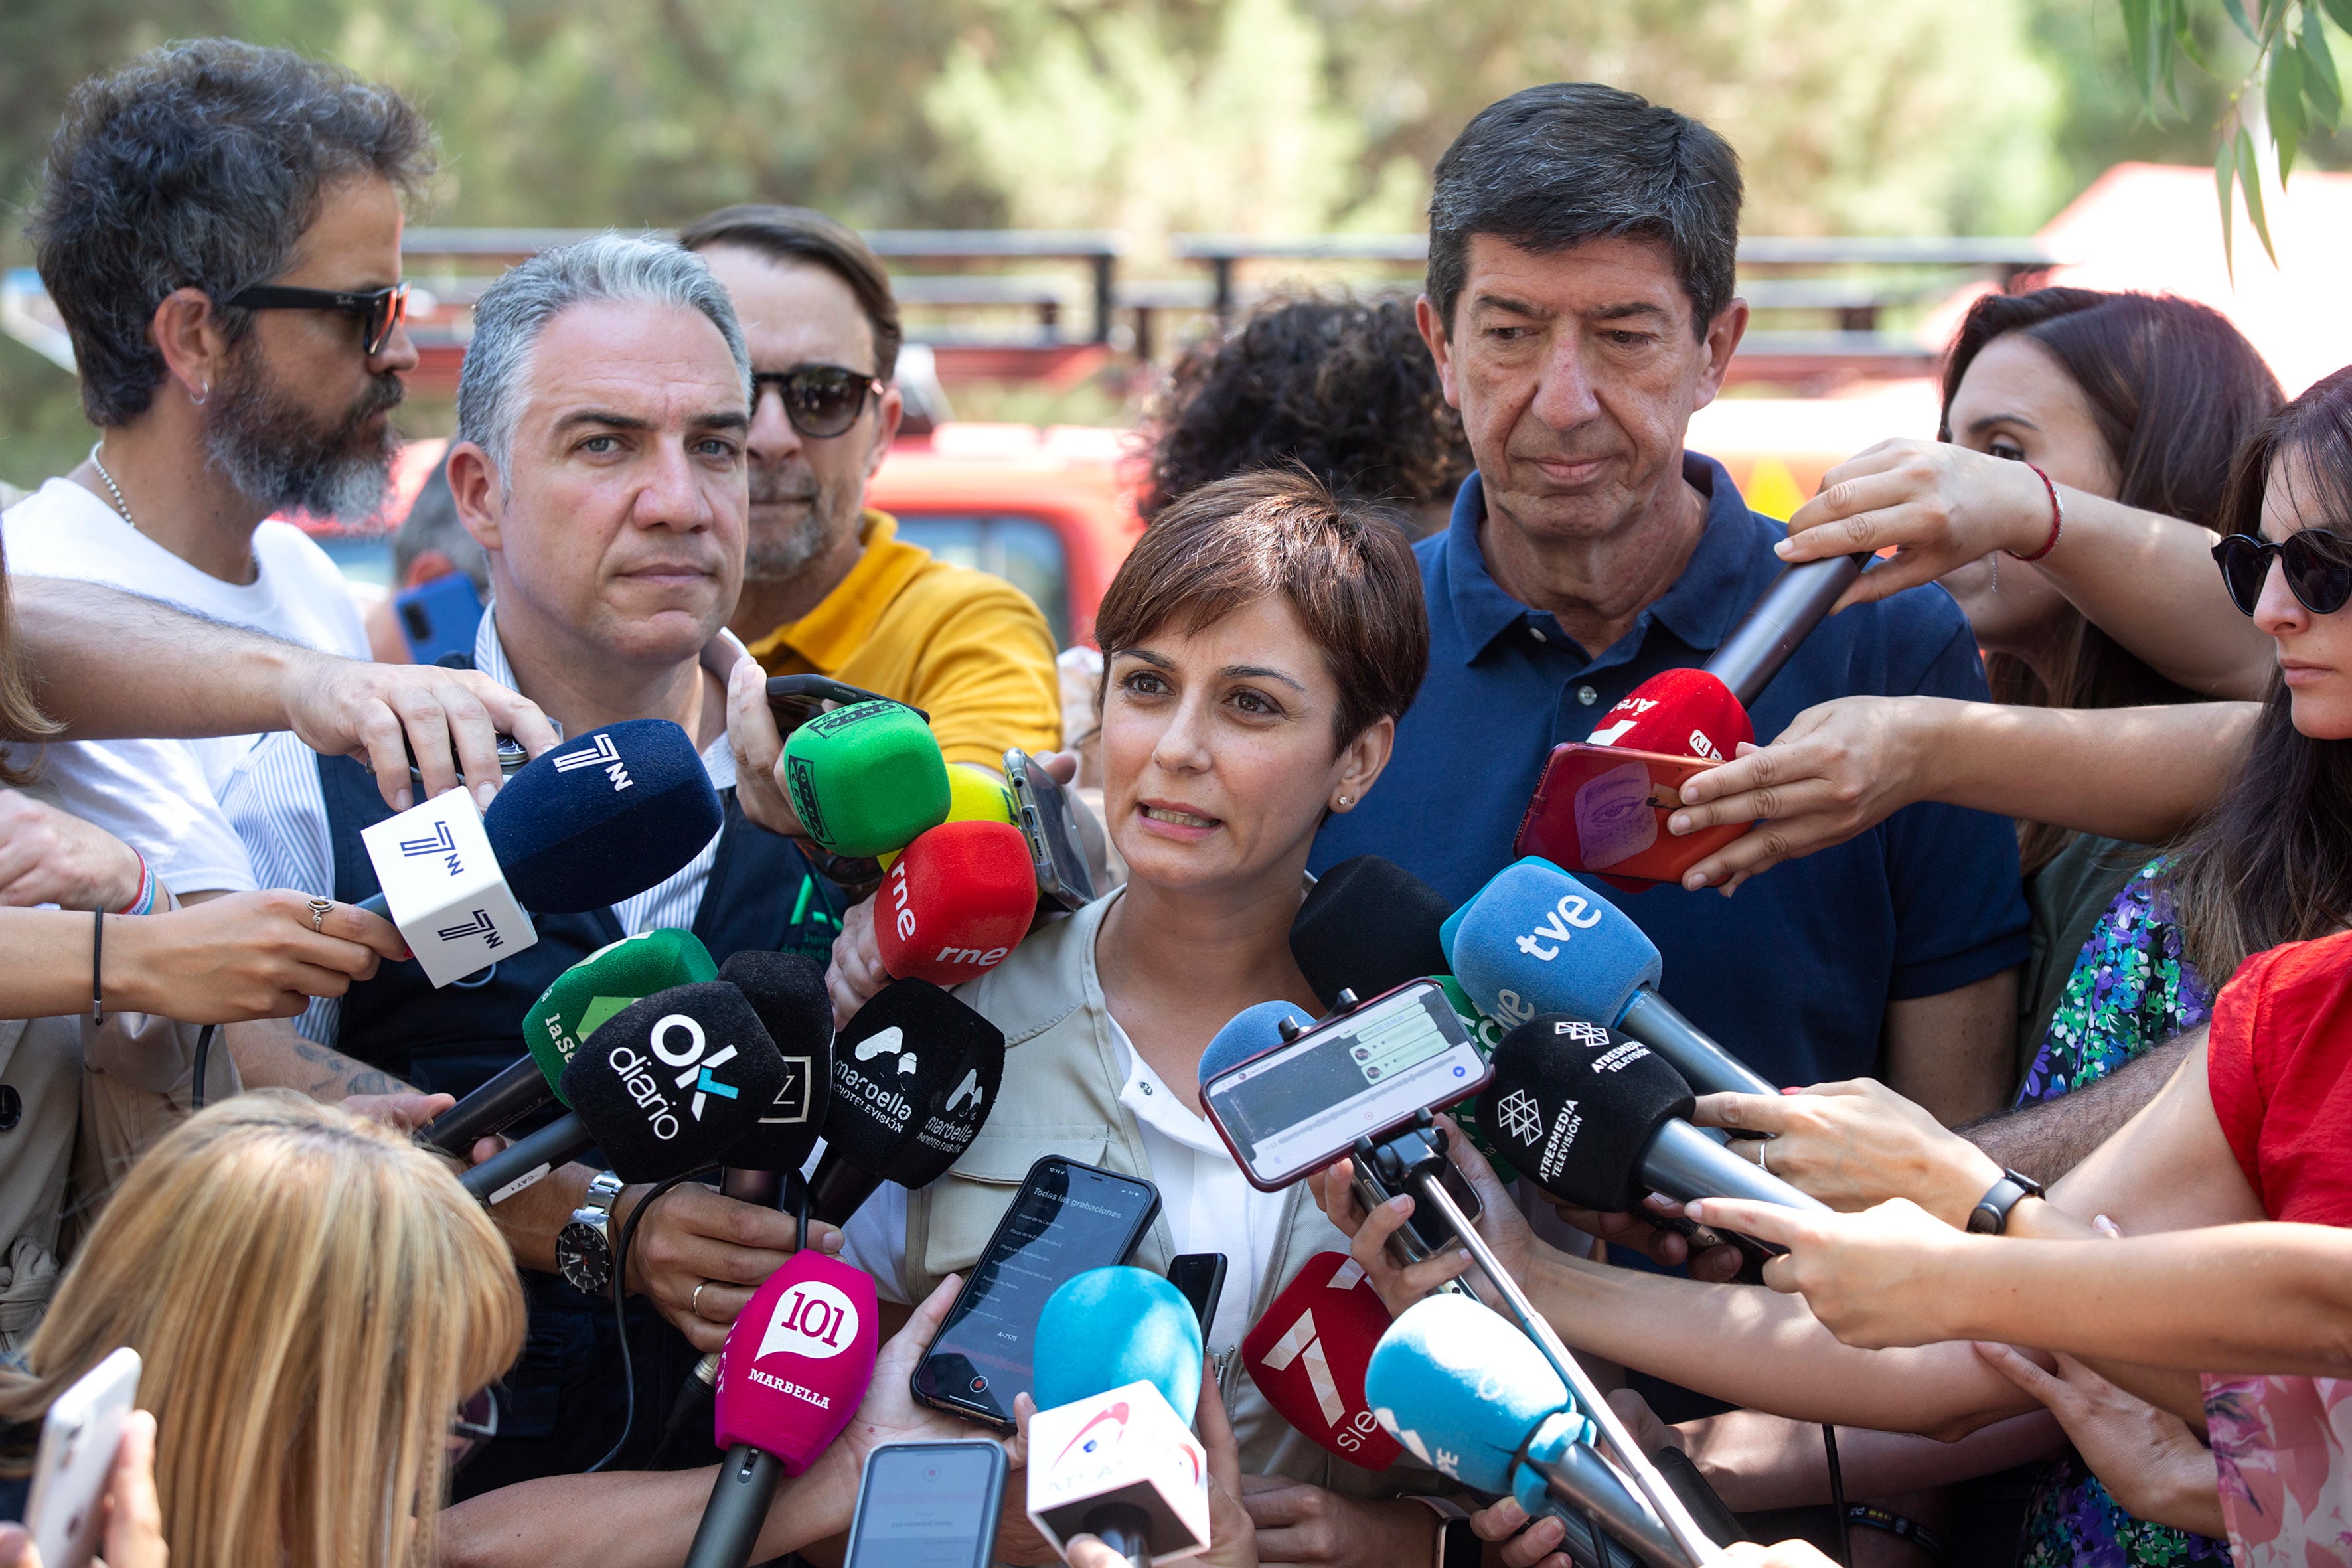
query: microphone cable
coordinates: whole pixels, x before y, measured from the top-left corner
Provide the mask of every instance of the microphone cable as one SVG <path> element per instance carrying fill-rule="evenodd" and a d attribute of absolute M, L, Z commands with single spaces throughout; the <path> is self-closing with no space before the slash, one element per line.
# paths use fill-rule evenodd
<path fill-rule="evenodd" d="M 217 1025 L 207 1024 L 201 1028 L 194 1054 L 194 1080 L 191 1092 L 191 1111 L 202 1110 L 205 1103 L 205 1088 L 209 1050 Z"/>
<path fill-rule="evenodd" d="M 1839 1561 L 1846 1568 L 1853 1568 L 1853 1563 L 1846 1501 L 1834 1426 L 1832 1423 L 1823 1423 L 1822 1429 L 1828 1479 L 1832 1500 Z"/>
<path fill-rule="evenodd" d="M 610 1286 L 625 1384 L 625 1426 L 609 1450 L 582 1473 L 592 1474 L 602 1472 L 618 1458 L 631 1436 L 636 1412 L 635 1379 L 625 1314 L 625 1275 L 629 1253 L 638 1225 L 648 1209 L 662 1196 L 679 1184 L 717 1167 L 708 1166 L 656 1183 L 624 1222 L 616 1247 Z"/>

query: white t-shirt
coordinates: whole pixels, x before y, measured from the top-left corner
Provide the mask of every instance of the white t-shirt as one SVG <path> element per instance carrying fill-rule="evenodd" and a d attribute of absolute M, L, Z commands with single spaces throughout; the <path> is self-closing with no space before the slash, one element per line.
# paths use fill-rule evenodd
<path fill-rule="evenodd" d="M 261 631 L 314 648 L 364 659 L 372 657 L 358 606 L 331 559 L 297 527 L 265 521 L 252 537 L 257 575 L 251 584 L 229 584 L 201 571 L 133 530 L 110 504 L 71 479 L 57 478 L 0 516 L 6 567 L 12 577 L 47 576 L 96 582 L 162 601 L 224 623 Z M 196 740 L 79 742 L 4 747 L 10 765 L 40 767 L 32 793 L 116 835 L 143 853 L 156 875 L 177 893 L 249 889 L 257 886 L 245 849 L 217 804 L 217 792 L 258 736 Z"/>
<path fill-rule="evenodd" d="M 1232 1352 L 1251 1326 L 1250 1313 L 1282 1233 L 1287 1192 L 1262 1193 L 1250 1184 L 1209 1121 L 1190 1110 L 1133 1047 L 1121 1027 L 1111 1019 L 1111 1036 L 1126 1073 L 1118 1099 L 1137 1121 L 1175 1255 L 1216 1252 L 1227 1255 L 1227 1276 L 1205 1343 L 1213 1357 Z M 906 1190 L 886 1182 L 844 1226 L 844 1259 L 873 1276 L 883 1297 L 902 1303 L 908 1300 L 904 1273 Z"/>

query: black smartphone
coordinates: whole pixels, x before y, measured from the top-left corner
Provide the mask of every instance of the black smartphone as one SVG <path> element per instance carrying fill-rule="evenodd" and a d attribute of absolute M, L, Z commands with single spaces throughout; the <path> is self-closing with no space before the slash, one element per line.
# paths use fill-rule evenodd
<path fill-rule="evenodd" d="M 1221 1252 L 1181 1255 L 1171 1260 L 1167 1277 L 1193 1307 L 1205 1342 L 1214 1318 L 1228 1270 L 1228 1257 Z"/>
<path fill-rule="evenodd" d="M 987 1568 L 992 1560 L 1009 1466 L 1002 1447 L 989 1440 L 887 1444 L 873 1450 L 866 1460 L 843 1568 Z"/>
<path fill-rule="evenodd" d="M 1161 1203 L 1154 1184 L 1049 1154 L 1034 1163 L 960 1292 L 937 1338 L 912 1375 L 911 1391 L 917 1402 L 1008 1433 L 1015 1430 L 1014 1399 L 1032 1389 L 1034 1337 L 1044 1303 L 1058 1286 L 1087 1269 L 1124 1263 L 1145 1235 Z"/>
<path fill-rule="evenodd" d="M 1075 910 L 1092 901 L 1095 892 L 1070 793 L 1024 752 L 1015 748 L 1003 753 L 1004 772 L 1015 803 L 1019 827 L 1028 844 L 1041 894 L 1065 910 Z"/>

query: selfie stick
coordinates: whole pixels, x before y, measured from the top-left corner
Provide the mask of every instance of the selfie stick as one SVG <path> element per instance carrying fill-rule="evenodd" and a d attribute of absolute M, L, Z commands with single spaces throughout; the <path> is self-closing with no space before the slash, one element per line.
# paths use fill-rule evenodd
<path fill-rule="evenodd" d="M 1430 1204 L 1445 1221 L 1503 1300 L 1511 1316 L 1541 1351 L 1591 1418 L 1622 1469 L 1629 1473 L 1680 1551 L 1681 1557 L 1662 1559 L 1656 1544 L 1626 1542 L 1658 1568 L 1705 1568 L 1721 1559 L 1721 1550 L 1705 1534 L 1583 1369 L 1481 1237 L 1440 1179 L 1445 1162 L 1444 1132 L 1431 1124 L 1412 1127 L 1382 1142 L 1374 1152 L 1383 1166 L 1402 1169 L 1402 1182 L 1420 1201 Z"/>

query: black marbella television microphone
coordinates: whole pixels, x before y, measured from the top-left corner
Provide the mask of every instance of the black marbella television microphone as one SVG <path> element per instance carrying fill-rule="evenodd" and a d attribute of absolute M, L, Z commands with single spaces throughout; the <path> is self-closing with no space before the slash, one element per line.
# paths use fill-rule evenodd
<path fill-rule="evenodd" d="M 1487 1095 L 1488 1129 L 1518 1171 L 1557 1198 L 1606 1212 L 1639 1212 L 1645 1194 L 1655 1190 L 1679 1201 L 1715 1196 L 1738 1196 L 1794 1208 L 1825 1211 L 1826 1205 L 1731 1152 L 1687 1120 L 1696 1100 L 1690 1087 L 1666 1060 L 1641 1043 L 1588 1020 L 1542 1014 L 1509 1032 L 1496 1051 Z"/>
<path fill-rule="evenodd" d="M 492 1205 L 594 1147 L 625 1184 L 656 1182 L 719 1163 L 749 1131 L 782 1087 L 784 1070 L 779 1053 L 750 1003 L 733 984 L 717 981 L 674 987 L 633 1003 L 596 1029 L 563 1070 L 560 1088 L 572 1111 L 467 1172 L 460 1181 L 470 1194 Z"/>
<path fill-rule="evenodd" d="M 810 1179 L 813 1218 L 838 1227 L 887 1180 L 913 1190 L 938 1179 L 962 1154 L 994 1106 L 1003 1074 L 1005 1047 L 1003 1031 L 964 1004 L 925 980 L 898 979 L 873 996 L 835 1039 L 833 1100 L 824 1130 L 827 1146 Z"/>

